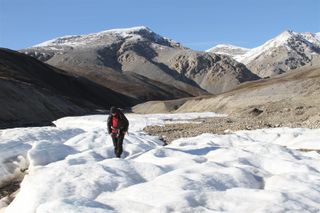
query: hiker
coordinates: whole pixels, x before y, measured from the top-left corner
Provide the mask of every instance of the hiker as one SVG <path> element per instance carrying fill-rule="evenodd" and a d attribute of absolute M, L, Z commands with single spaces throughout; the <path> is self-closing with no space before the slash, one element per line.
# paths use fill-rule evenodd
<path fill-rule="evenodd" d="M 108 132 L 112 139 L 114 147 L 114 150 L 116 157 L 120 158 L 123 151 L 123 143 L 124 137 L 128 130 L 129 123 L 127 119 L 123 113 L 122 114 L 121 110 L 115 107 L 111 107 L 110 110 L 110 114 L 107 121 Z"/>

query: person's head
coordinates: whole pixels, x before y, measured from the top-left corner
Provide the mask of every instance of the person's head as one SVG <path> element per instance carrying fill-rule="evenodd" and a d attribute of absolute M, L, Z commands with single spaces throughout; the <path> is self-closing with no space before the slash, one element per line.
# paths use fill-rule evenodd
<path fill-rule="evenodd" d="M 113 106 L 110 108 L 110 114 L 114 116 L 115 116 L 117 112 L 117 108 Z"/>

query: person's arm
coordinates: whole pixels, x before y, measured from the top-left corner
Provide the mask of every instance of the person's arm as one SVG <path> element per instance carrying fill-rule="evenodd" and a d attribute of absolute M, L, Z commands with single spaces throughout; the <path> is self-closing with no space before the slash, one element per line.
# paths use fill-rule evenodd
<path fill-rule="evenodd" d="M 108 134 L 111 134 L 112 130 L 111 129 L 111 125 L 112 119 L 110 115 L 109 116 L 107 120 L 107 124 Z"/>
<path fill-rule="evenodd" d="M 128 132 L 129 123 L 128 119 L 124 116 L 125 121 L 125 125 L 124 132 L 128 133 L 126 132 Z"/>
<path fill-rule="evenodd" d="M 121 118 L 123 123 L 121 131 L 124 132 L 128 132 L 129 122 L 125 115 L 121 112 Z"/>

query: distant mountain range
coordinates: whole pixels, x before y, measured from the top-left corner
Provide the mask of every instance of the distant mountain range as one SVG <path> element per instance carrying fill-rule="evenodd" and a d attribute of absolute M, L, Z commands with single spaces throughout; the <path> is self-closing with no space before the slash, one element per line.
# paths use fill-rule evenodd
<path fill-rule="evenodd" d="M 130 107 L 136 104 L 152 100 L 166 100 L 213 94 L 217 95 L 238 88 L 241 83 L 273 76 L 303 67 L 311 67 L 320 65 L 320 50 L 319 33 L 297 33 L 290 31 L 286 31 L 257 48 L 249 49 L 228 45 L 218 45 L 205 52 L 195 51 L 185 47 L 177 42 L 159 35 L 155 33 L 146 27 L 135 27 L 126 29 L 115 29 L 87 35 L 66 36 L 54 39 L 17 52 L 6 49 L 0 49 L 0 100 L 2 104 L 0 112 L 0 128 L 14 126 L 42 124 L 64 116 L 85 114 L 107 109 L 112 105 L 120 107 Z"/>
<path fill-rule="evenodd" d="M 210 93 L 217 94 L 229 90 L 233 88 L 242 82 L 259 79 L 258 77 L 250 72 L 245 66 L 227 56 L 223 56 L 212 53 L 200 52 L 193 51 L 170 39 L 161 36 L 155 33 L 146 27 L 135 27 L 133 28 L 109 30 L 93 34 L 78 36 L 67 36 L 51 40 L 29 48 L 20 51 L 49 64 L 77 74 L 85 77 L 103 86 L 125 95 L 136 98 L 139 96 L 140 89 L 127 89 L 133 87 L 137 87 L 141 84 L 149 79 L 173 86 L 178 90 L 186 93 L 185 96 L 196 96 Z M 141 82 L 141 76 L 145 77 Z"/>
<path fill-rule="evenodd" d="M 281 74 L 294 69 L 304 66 L 313 66 L 313 64 L 319 64 L 320 44 L 320 33 L 299 33 L 291 31 L 286 31 L 275 37 L 269 40 L 262 45 L 253 49 L 249 49 L 227 45 L 219 45 L 206 51 L 220 54 L 229 55 L 239 62 L 244 64 L 254 73 L 261 77 L 269 77 L 273 75 Z"/>

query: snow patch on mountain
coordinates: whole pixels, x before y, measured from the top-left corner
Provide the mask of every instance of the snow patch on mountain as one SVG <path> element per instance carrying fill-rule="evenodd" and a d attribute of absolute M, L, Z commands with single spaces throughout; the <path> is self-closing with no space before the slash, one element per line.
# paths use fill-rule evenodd
<path fill-rule="evenodd" d="M 107 30 L 96 33 L 89 34 L 83 35 L 70 35 L 61 37 L 44 42 L 34 46 L 31 48 L 38 47 L 49 47 L 51 48 L 57 46 L 63 46 L 78 47 L 90 45 L 99 44 L 101 40 L 103 40 L 108 43 L 108 38 L 112 40 L 116 39 L 121 40 L 129 40 L 136 41 L 146 39 L 151 39 L 155 41 L 155 42 L 159 42 L 166 41 L 175 45 L 179 45 L 178 43 L 172 40 L 157 34 L 152 31 L 147 27 L 143 26 L 136 27 L 119 29 L 115 29 Z"/>
<path fill-rule="evenodd" d="M 221 44 L 214 46 L 214 47 L 207 50 L 206 51 L 206 52 L 210 52 L 218 54 L 228 55 L 232 57 L 239 55 L 242 55 L 249 51 L 250 49 L 237 46 L 236 46 L 229 44 Z"/>

